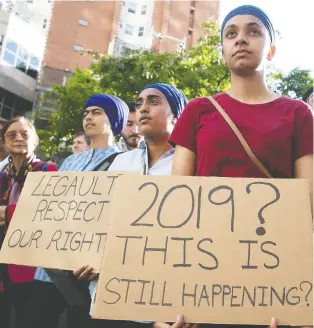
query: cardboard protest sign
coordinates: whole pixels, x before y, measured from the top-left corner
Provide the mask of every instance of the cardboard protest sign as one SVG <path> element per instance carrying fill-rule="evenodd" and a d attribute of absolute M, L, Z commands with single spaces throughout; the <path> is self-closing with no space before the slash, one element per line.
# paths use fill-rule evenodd
<path fill-rule="evenodd" d="M 113 203 L 111 222 L 101 271 L 93 314 L 95 318 L 173 322 L 179 313 L 183 314 L 187 322 L 201 323 L 256 324 L 268 325 L 272 317 L 278 317 L 280 324 L 301 325 L 312 324 L 312 224 L 307 180 L 274 180 L 186 177 L 137 177 L 123 176 L 119 180 Z"/>
<path fill-rule="evenodd" d="M 73 269 L 87 264 L 99 270 L 109 225 L 109 214 L 111 207 L 112 196 L 118 179 L 121 174 L 112 172 L 37 172 L 28 174 L 26 181 L 0 252 L 0 262 L 59 269 Z"/>

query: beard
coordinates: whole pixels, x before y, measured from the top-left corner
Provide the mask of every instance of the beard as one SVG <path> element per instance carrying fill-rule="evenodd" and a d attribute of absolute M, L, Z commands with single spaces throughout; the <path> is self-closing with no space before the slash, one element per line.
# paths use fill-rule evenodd
<path fill-rule="evenodd" d="M 124 136 L 122 136 L 127 146 L 133 148 L 137 148 L 139 140 L 140 140 L 140 137 L 137 135 L 132 135 L 127 138 Z"/>

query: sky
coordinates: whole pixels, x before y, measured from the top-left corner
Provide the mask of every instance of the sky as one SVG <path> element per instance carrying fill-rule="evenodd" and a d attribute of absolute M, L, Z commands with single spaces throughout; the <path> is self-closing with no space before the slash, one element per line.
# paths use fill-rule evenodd
<path fill-rule="evenodd" d="M 220 23 L 229 11 L 240 5 L 247 4 L 255 5 L 261 8 L 268 14 L 274 25 L 275 29 L 280 31 L 281 39 L 276 41 L 277 50 L 276 55 L 273 61 L 275 67 L 282 70 L 287 73 L 294 68 L 298 67 L 311 70 L 314 78 L 314 4 L 314 0 L 239 0 L 221 0 L 220 15 Z"/>

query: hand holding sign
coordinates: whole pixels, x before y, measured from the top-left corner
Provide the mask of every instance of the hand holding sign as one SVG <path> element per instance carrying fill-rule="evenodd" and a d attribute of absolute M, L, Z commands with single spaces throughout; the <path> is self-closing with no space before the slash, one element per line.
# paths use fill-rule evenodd
<path fill-rule="evenodd" d="M 175 323 L 171 325 L 166 323 L 156 322 L 158 323 L 153 323 L 153 328 L 198 328 L 201 326 L 198 324 L 186 324 L 184 321 L 184 316 L 183 318 L 182 314 L 179 314 L 176 319 L 176 321 Z"/>

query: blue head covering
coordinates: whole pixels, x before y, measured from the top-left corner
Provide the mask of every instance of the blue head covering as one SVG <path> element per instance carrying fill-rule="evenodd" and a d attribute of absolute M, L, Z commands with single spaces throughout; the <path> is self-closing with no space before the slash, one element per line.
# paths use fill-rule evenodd
<path fill-rule="evenodd" d="M 179 118 L 179 117 L 186 105 L 187 105 L 188 101 L 186 97 L 182 91 L 170 85 L 161 83 L 156 83 L 147 86 L 143 89 L 145 90 L 149 88 L 157 89 L 158 90 L 163 93 L 163 94 L 166 98 L 171 108 L 171 110 L 175 118 Z"/>
<path fill-rule="evenodd" d="M 259 19 L 263 24 L 266 28 L 269 34 L 271 42 L 275 44 L 275 31 L 271 21 L 270 20 L 266 13 L 261 9 L 255 6 L 249 5 L 243 5 L 232 10 L 225 18 L 222 24 L 221 29 L 221 40 L 223 40 L 223 33 L 226 23 L 232 18 L 239 15 L 250 15 L 255 17 Z"/>
<path fill-rule="evenodd" d="M 96 106 L 102 108 L 106 114 L 109 120 L 113 134 L 116 136 L 120 134 L 126 125 L 129 113 L 129 109 L 126 103 L 118 97 L 111 95 L 100 94 L 96 94 L 89 98 L 85 105 L 84 109 L 92 106 Z"/>

